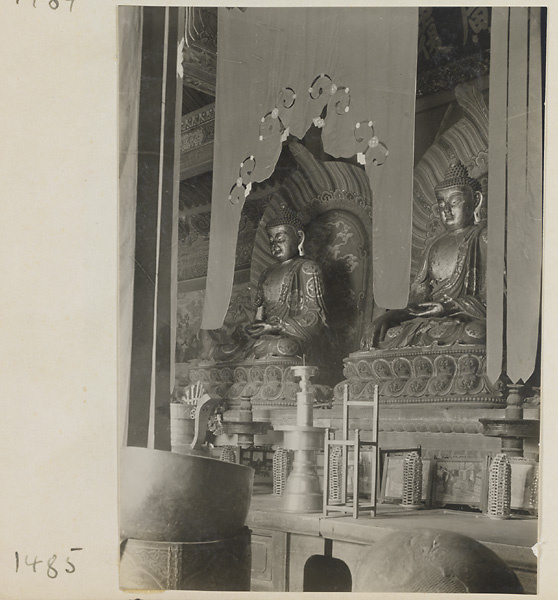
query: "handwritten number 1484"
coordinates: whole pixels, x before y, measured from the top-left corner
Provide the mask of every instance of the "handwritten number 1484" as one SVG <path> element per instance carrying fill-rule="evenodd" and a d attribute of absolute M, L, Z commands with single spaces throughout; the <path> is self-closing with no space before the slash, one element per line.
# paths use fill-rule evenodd
<path fill-rule="evenodd" d="M 48 4 L 51 9 L 53 10 L 57 10 L 60 6 L 63 0 L 48 0 Z M 65 1 L 70 3 L 69 10 L 71 13 L 73 6 L 75 0 L 65 0 Z M 35 9 L 37 5 L 37 0 L 32 0 L 32 5 Z M 16 4 L 20 5 L 20 0 L 16 0 Z M 42 0 L 45 1 L 47 0 Z"/>

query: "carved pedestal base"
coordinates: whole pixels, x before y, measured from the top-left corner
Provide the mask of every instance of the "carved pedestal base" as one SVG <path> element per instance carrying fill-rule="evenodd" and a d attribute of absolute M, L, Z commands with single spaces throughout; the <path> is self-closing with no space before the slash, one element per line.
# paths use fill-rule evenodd
<path fill-rule="evenodd" d="M 486 349 L 482 346 L 465 346 L 437 347 L 429 347 L 355 352 L 345 359 L 344 373 L 346 380 L 334 388 L 335 402 L 341 402 L 344 384 L 349 384 L 351 399 L 372 399 L 374 387 L 378 383 L 381 403 L 391 405 L 400 405 L 435 404 L 441 406 L 469 406 L 488 408 L 505 406 L 506 402 L 501 393 L 491 384 L 486 375 Z"/>
<path fill-rule="evenodd" d="M 120 587 L 124 589 L 141 590 L 194 590 L 217 591 L 248 591 L 250 587 L 251 561 L 251 532 L 246 526 L 234 537 L 221 540 L 198 543 L 159 542 L 130 539 L 123 542 L 121 546 L 120 573 Z"/>
<path fill-rule="evenodd" d="M 231 363 L 227 362 L 194 362 L 185 364 L 180 370 L 182 377 L 188 376 L 190 383 L 201 383 L 209 393 L 214 393 L 227 400 L 229 408 L 238 408 L 243 397 L 249 398 L 254 407 L 296 407 L 296 393 L 299 389 L 290 367 L 301 364 L 301 360 L 274 358 Z M 324 399 L 331 394 L 331 389 L 326 386 L 316 385 L 318 399 Z"/>

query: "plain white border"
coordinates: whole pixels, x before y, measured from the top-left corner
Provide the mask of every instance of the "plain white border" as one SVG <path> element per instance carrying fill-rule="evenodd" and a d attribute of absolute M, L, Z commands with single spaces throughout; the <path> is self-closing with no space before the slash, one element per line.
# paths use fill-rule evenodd
<path fill-rule="evenodd" d="M 203 598 L 217 596 L 207 592 L 126 593 L 118 591 L 117 454 L 117 165 L 117 5 L 222 5 L 226 2 L 75 0 L 71 15 L 68 0 L 60 0 L 60 9 L 52 11 L 47 0 L 10 0 L 3 0 L 0 9 L 0 148 L 0 283 L 0 395 L 3 410 L 0 425 L 0 599 L 64 599 Z M 552 429 L 557 417 L 555 353 L 552 333 L 558 329 L 553 300 L 558 295 L 557 264 L 556 208 L 551 165 L 558 164 L 556 141 L 556 75 L 549 70 L 547 82 L 544 290 L 542 477 L 542 507 L 540 544 L 540 597 L 553 598 L 558 546 L 554 532 L 558 530 L 554 466 L 558 457 Z M 77 572 L 52 579 L 28 569 L 15 574 L 14 551 L 45 559 L 57 553 L 59 567 L 72 546 L 84 548 L 72 557 Z M 556 37 L 558 18 L 551 5 L 548 11 L 548 65 L 558 64 Z M 464 2 L 433 2 L 420 5 L 464 6 Z M 226 593 L 225 598 L 256 597 L 254 593 Z M 273 1 L 274 6 L 297 6 L 313 4 Z M 480 2 L 473 5 L 508 6 L 509 2 Z M 285 595 L 257 593 L 257 598 L 278 597 Z M 325 596 L 305 593 L 304 600 Z M 397 2 L 401 6 L 416 6 L 417 2 Z M 392 594 L 390 598 L 408 598 L 408 594 Z M 540 6 L 536 1 L 513 4 Z M 242 1 L 245 6 L 256 6 L 257 2 Z M 371 6 L 391 3 L 362 2 Z"/>

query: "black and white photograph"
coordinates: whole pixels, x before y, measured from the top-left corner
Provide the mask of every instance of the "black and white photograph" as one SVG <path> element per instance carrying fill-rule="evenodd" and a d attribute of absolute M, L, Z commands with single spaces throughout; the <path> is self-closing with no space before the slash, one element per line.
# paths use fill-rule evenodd
<path fill-rule="evenodd" d="M 120 310 L 121 374 L 124 426 L 119 467 L 120 587 L 125 590 L 537 594 L 538 474 L 541 394 L 541 311 L 546 41 L 545 7 L 177 7 L 121 6 L 119 10 Z"/>
<path fill-rule="evenodd" d="M 241 6 L 191 0 L 3 0 L 0 9 L 0 182 L 0 316 L 0 394 L 4 408 L 0 422 L 0 600 L 154 600 L 294 598 L 479 598 L 555 598 L 558 581 L 558 515 L 557 370 L 558 216 L 553 164 L 558 163 L 558 81 L 551 65 L 558 62 L 558 11 L 549 3 L 494 0 L 481 4 L 318 0 L 252 0 Z"/>

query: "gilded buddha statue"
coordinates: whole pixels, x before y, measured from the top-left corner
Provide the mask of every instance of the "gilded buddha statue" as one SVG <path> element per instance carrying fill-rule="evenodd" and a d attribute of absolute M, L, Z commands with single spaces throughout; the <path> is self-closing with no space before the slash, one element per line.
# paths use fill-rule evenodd
<path fill-rule="evenodd" d="M 443 179 L 435 188 L 436 201 L 440 219 L 445 231 L 430 242 L 423 253 L 418 272 L 411 286 L 408 306 L 403 309 L 389 310 L 370 323 L 361 344 L 364 349 L 387 349 L 459 344 L 474 345 L 484 344 L 486 337 L 486 258 L 487 236 L 485 225 L 480 223 L 479 210 L 483 199 L 480 183 L 469 176 L 466 167 L 457 160 L 453 160 Z"/>
<path fill-rule="evenodd" d="M 328 332 L 321 269 L 315 261 L 305 258 L 303 249 L 304 235 L 301 222 L 292 210 L 283 204 L 276 215 L 266 225 L 271 253 L 276 262 L 264 270 L 259 280 L 255 301 L 255 317 L 252 323 L 235 331 L 233 343 L 217 344 L 208 331 L 202 331 L 203 352 L 202 357 L 223 361 L 260 359 L 274 357 L 305 357 L 306 361 L 317 360 L 327 349 Z"/>

